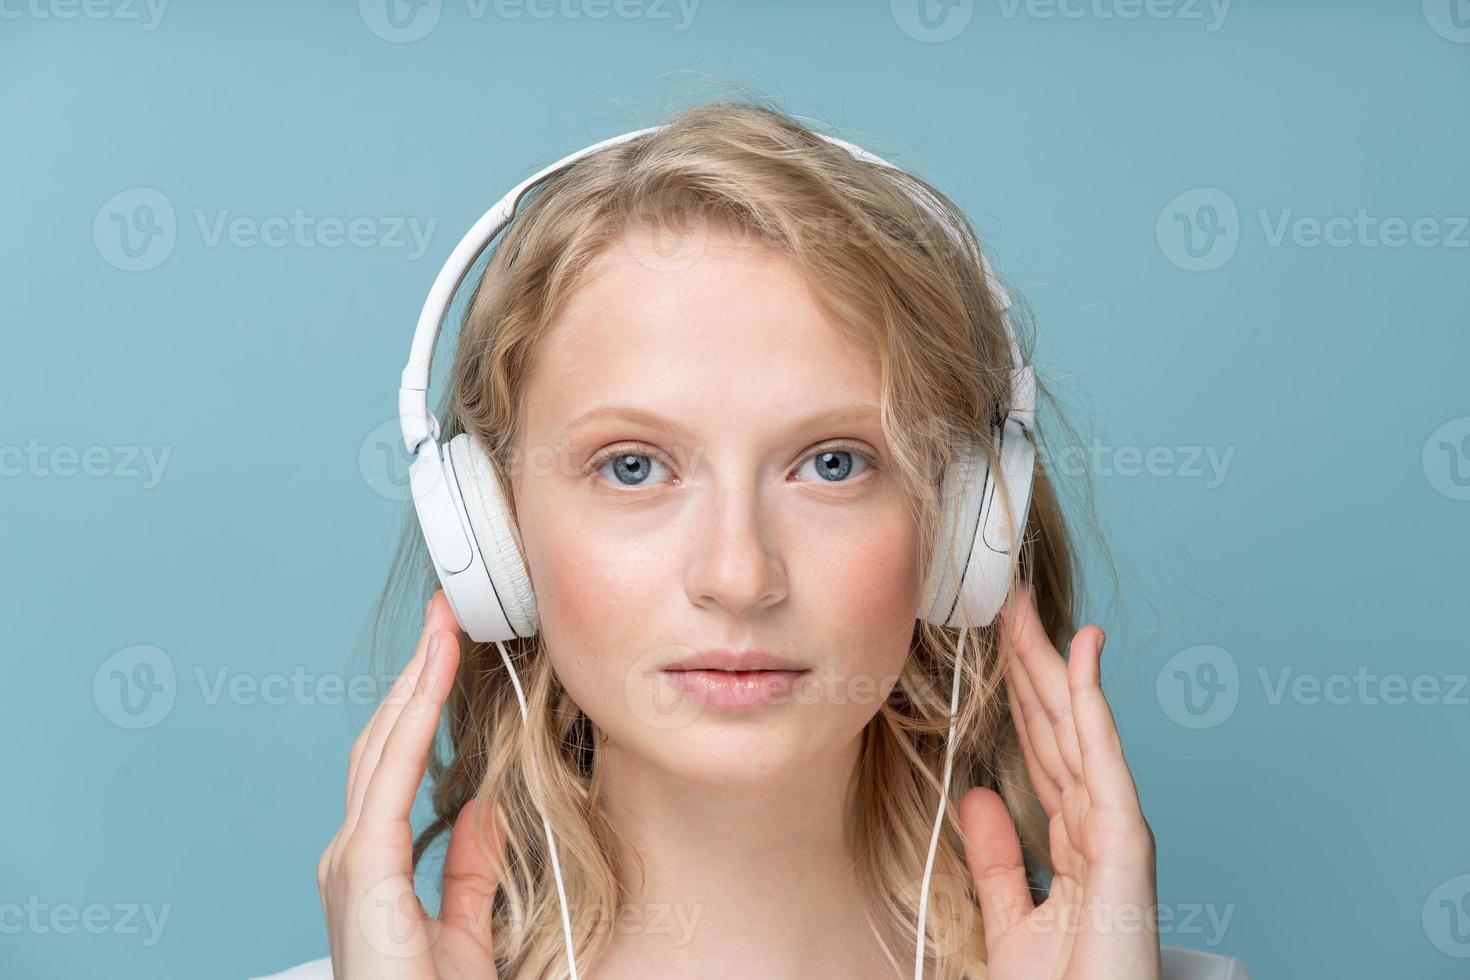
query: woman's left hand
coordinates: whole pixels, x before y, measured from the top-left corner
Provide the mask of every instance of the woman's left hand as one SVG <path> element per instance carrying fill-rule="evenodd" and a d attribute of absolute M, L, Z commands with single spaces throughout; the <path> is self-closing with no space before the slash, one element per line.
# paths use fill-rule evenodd
<path fill-rule="evenodd" d="M 1028 889 L 1017 831 L 1001 796 L 981 786 L 967 791 L 959 806 L 967 860 L 980 904 L 992 980 L 1158 980 L 1162 969 L 1156 914 L 1155 840 L 1142 811 L 1111 711 L 1101 689 L 1099 667 L 1104 632 L 1095 625 L 1084 627 L 1071 641 L 1069 659 L 1064 662 L 1046 634 L 1028 588 L 1023 584 L 1011 596 L 1001 618 L 1013 646 L 1006 673 L 1012 714 L 1031 781 L 1049 821 L 1049 841 L 1054 874 L 1046 901 L 1035 906 Z"/>

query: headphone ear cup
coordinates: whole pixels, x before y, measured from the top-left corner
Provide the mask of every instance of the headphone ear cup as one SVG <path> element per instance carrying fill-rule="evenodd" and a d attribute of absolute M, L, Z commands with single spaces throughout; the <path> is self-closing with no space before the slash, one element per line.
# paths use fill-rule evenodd
<path fill-rule="evenodd" d="M 994 621 L 1009 591 L 1012 555 L 1018 555 L 1026 524 L 1034 468 L 1035 448 L 1017 422 L 1010 420 L 993 429 L 1000 461 L 1000 474 L 992 474 L 989 461 L 977 443 L 969 445 L 945 479 L 941 501 L 945 515 L 931 573 L 932 585 L 920 612 L 926 621 L 942 627 L 983 627 Z M 1010 498 L 1009 517 L 1000 499 L 997 479 L 1003 479 Z"/>
<path fill-rule="evenodd" d="M 470 433 L 459 433 L 448 444 L 448 453 L 475 541 L 506 618 L 518 637 L 534 636 L 539 630 L 539 616 L 528 573 L 518 544 L 519 540 L 500 483 L 486 454 Z"/>
<path fill-rule="evenodd" d="M 1012 419 L 995 428 L 999 473 L 988 472 L 983 493 L 970 571 L 961 587 L 960 605 L 966 622 L 978 626 L 988 625 L 996 618 L 1010 591 L 1013 562 L 1018 561 L 1028 519 L 1036 450 L 1021 425 Z M 1003 481 L 1010 500 L 1003 502 L 998 487 Z"/>
<path fill-rule="evenodd" d="M 939 503 L 942 509 L 940 529 L 929 574 L 930 588 L 920 608 L 920 617 L 937 626 L 951 626 L 977 533 L 982 490 L 985 484 L 987 464 L 984 457 L 973 444 L 964 449 L 945 474 Z"/>

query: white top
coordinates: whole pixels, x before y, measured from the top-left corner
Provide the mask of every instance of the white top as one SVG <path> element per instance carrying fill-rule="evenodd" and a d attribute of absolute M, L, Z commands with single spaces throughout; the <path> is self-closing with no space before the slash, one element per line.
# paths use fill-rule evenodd
<path fill-rule="evenodd" d="M 1250 980 L 1243 964 L 1238 960 L 1227 956 L 1171 946 L 1162 946 L 1162 980 Z M 295 966 L 282 972 L 252 978 L 248 980 L 334 980 L 330 958 L 321 958 Z"/>

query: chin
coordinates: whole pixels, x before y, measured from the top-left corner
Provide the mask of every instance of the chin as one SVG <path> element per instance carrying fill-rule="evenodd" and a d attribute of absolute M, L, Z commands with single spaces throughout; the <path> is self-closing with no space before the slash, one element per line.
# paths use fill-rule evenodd
<path fill-rule="evenodd" d="M 783 722 L 772 717 L 758 718 L 749 713 L 739 718 L 719 718 L 703 716 L 680 730 L 647 733 L 634 749 L 644 762 L 693 787 L 724 792 L 755 792 L 809 776 L 814 753 L 820 753 L 820 747 L 791 715 Z"/>

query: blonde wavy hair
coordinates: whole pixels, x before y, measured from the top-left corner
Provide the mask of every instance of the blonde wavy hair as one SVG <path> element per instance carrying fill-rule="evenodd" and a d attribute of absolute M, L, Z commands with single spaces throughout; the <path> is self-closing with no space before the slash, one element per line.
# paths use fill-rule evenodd
<path fill-rule="evenodd" d="M 921 567 L 930 569 L 945 499 L 943 478 L 965 440 L 976 440 L 994 466 L 999 466 L 989 425 L 1010 397 L 1010 362 L 1000 309 L 978 261 L 979 244 L 964 211 L 925 181 L 857 159 L 763 99 L 711 100 L 677 112 L 661 130 L 587 156 L 523 196 L 516 218 L 496 243 L 463 319 L 449 387 L 439 412 L 443 442 L 466 430 L 487 450 L 508 499 L 512 499 L 509 469 L 520 432 L 521 393 L 539 341 L 596 256 L 633 226 L 687 231 L 712 226 L 778 247 L 798 263 L 823 310 L 881 369 L 881 419 L 897 478 L 903 482 L 919 528 Z M 864 730 L 846 831 L 870 895 L 868 919 L 875 947 L 901 977 L 910 975 L 916 945 L 921 882 L 943 770 L 955 658 L 963 658 L 954 766 L 926 914 L 926 976 L 951 980 L 984 975 L 985 943 L 957 819 L 956 799 L 970 786 L 992 787 L 1004 798 L 1017 825 L 1033 895 L 1040 902 L 1051 870 L 1047 821 L 1030 785 L 1005 695 L 1003 639 L 998 624 L 961 632 L 916 619 L 908 658 L 897 683 Z M 430 753 L 434 820 L 415 837 L 414 866 L 471 799 L 489 801 L 506 825 L 505 861 L 490 923 L 499 975 L 525 980 L 567 976 L 560 910 L 540 819 L 544 813 L 557 842 L 579 964 L 597 962 L 623 897 L 613 828 L 599 806 L 599 734 L 560 684 L 538 636 L 505 644 L 524 687 L 530 717 L 524 727 L 512 685 L 494 645 L 468 642 L 444 714 L 448 754 Z M 1075 630 L 1079 560 L 1042 450 L 1045 426 L 1037 424 L 1038 457 L 1024 544 L 1011 575 L 1030 580 L 1047 634 L 1063 652 Z M 387 582 L 377 604 L 370 635 L 381 638 L 385 623 L 409 624 L 438 584 L 410 504 Z M 1034 344 L 1027 310 L 1017 295 L 1009 314 L 1028 361 Z M 936 211 L 920 205 L 914 192 L 931 194 Z M 1049 389 L 1038 380 L 1038 399 L 1055 404 Z"/>

